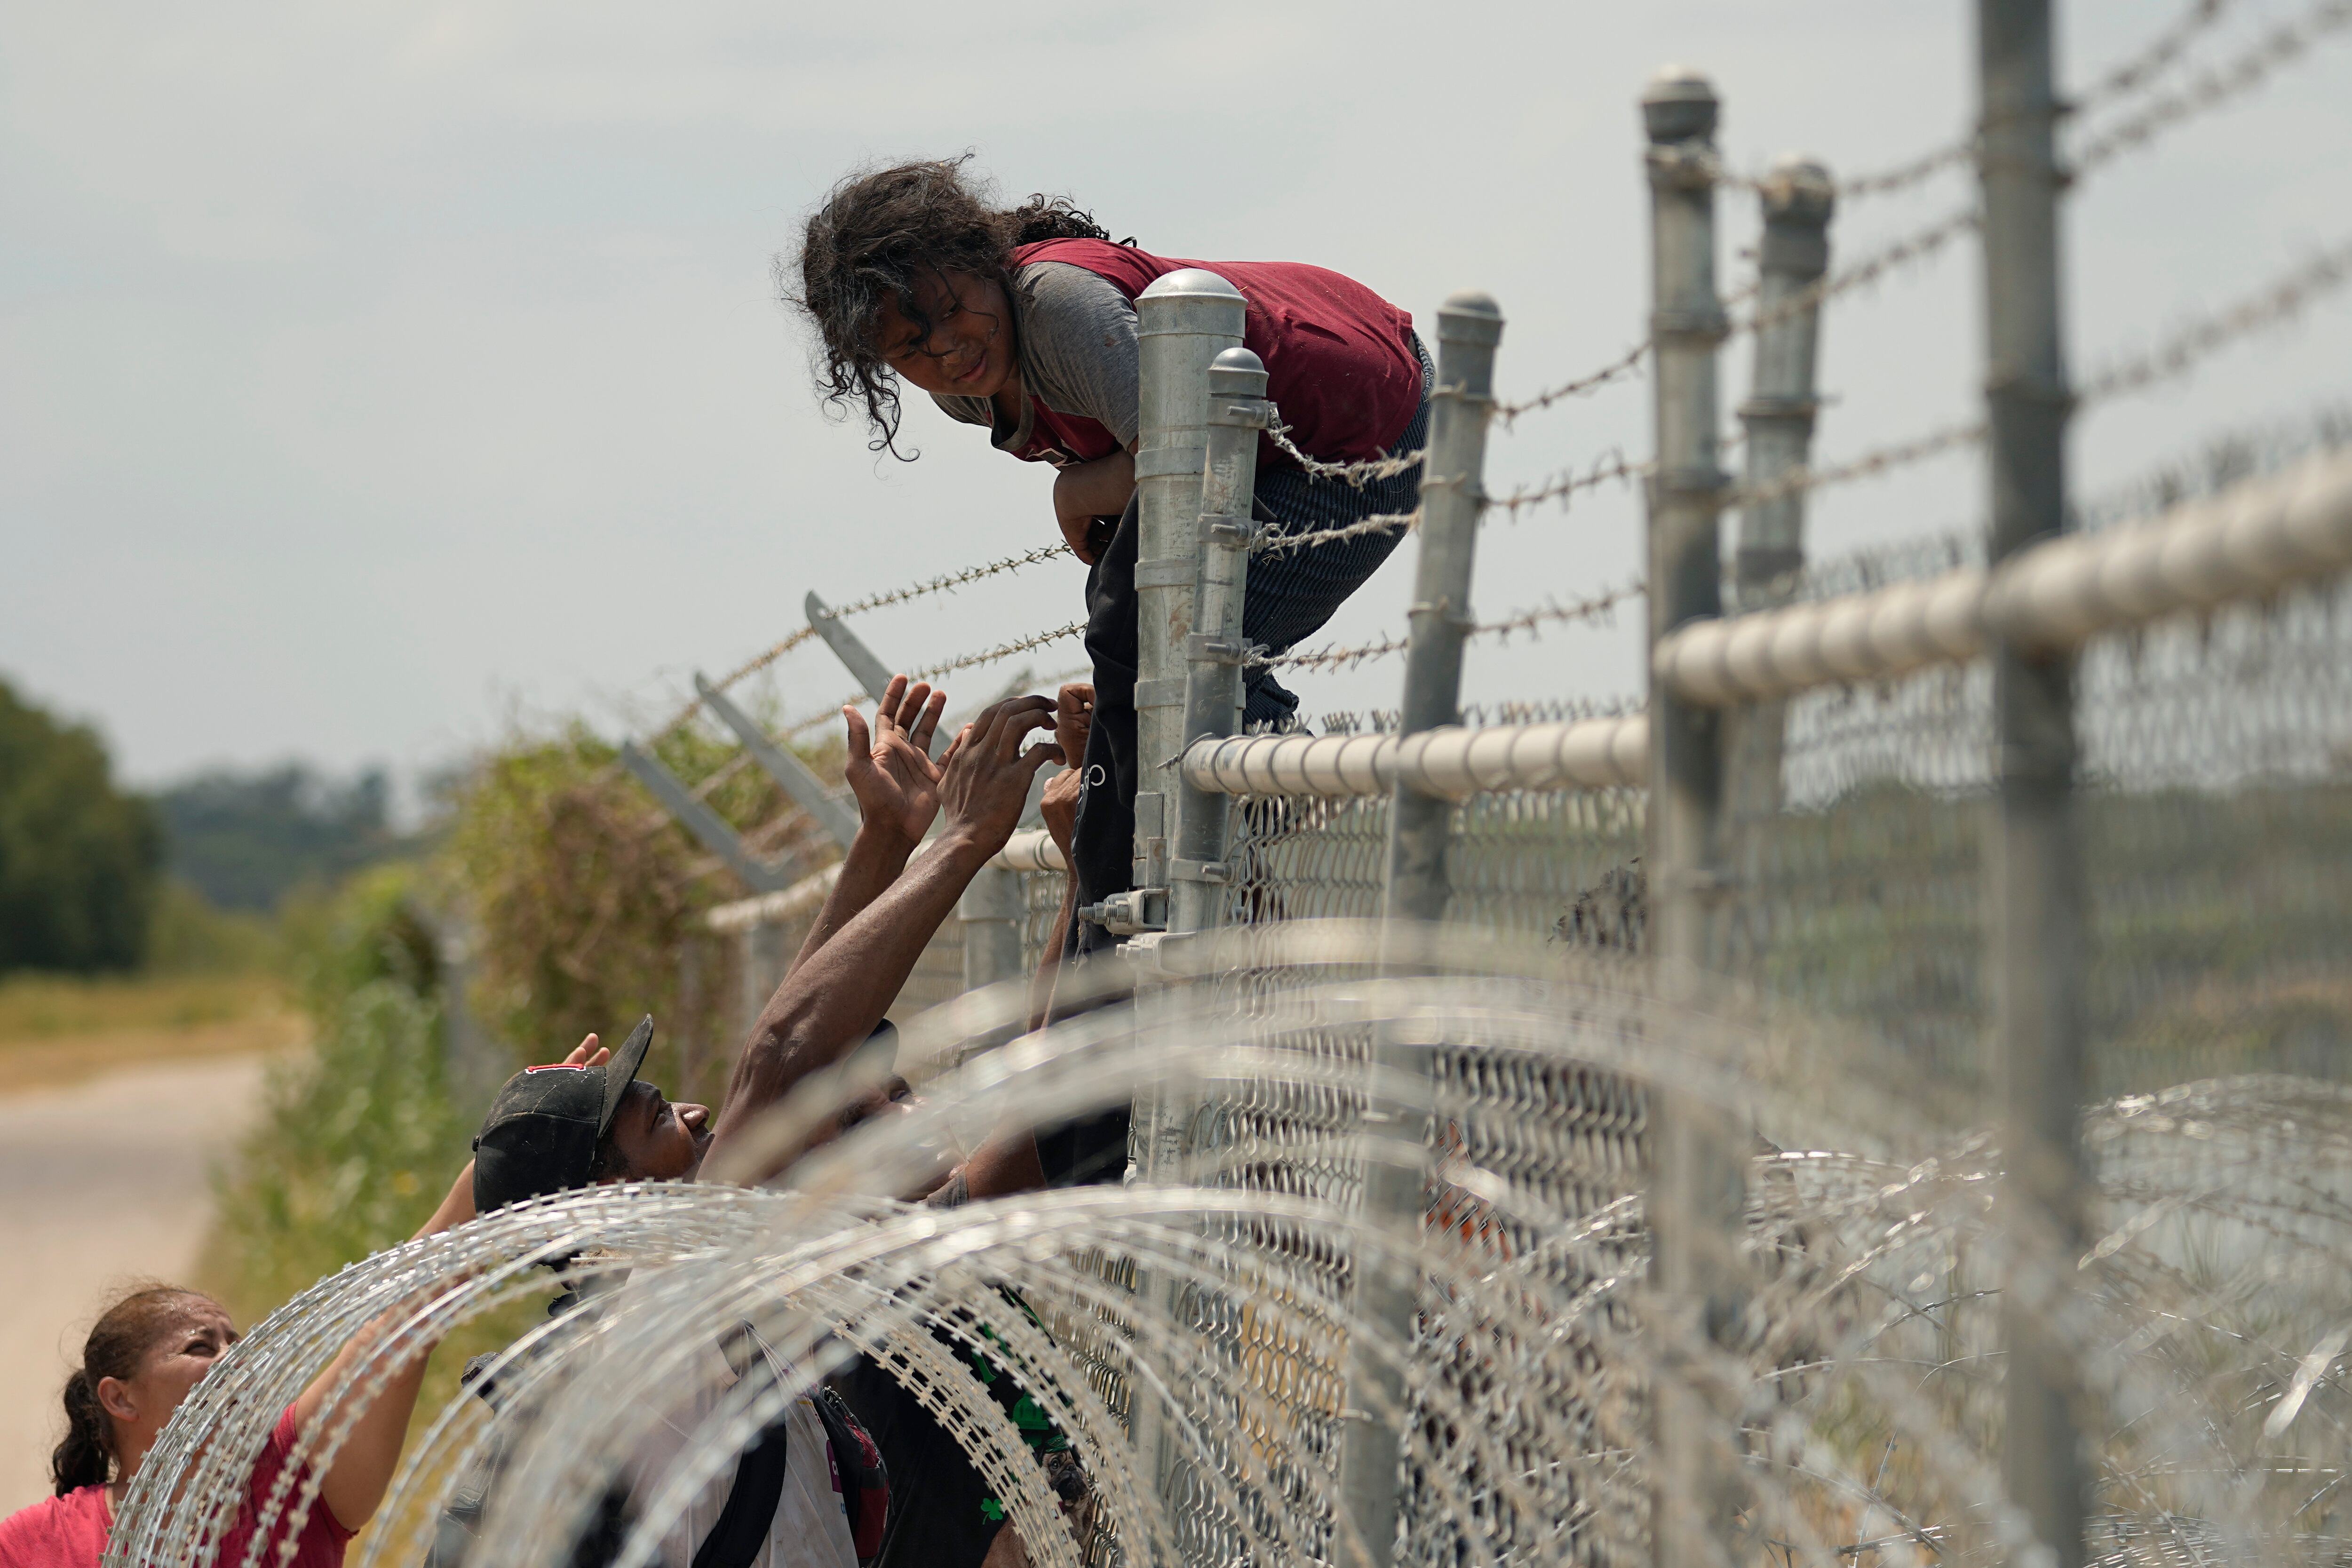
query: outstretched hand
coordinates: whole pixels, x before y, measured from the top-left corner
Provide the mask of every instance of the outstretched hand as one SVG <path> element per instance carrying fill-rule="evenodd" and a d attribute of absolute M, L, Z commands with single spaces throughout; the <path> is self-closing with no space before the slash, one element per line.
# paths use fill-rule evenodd
<path fill-rule="evenodd" d="M 1044 823 L 1066 862 L 1070 861 L 1077 809 L 1083 792 L 1084 758 L 1093 716 L 1094 689 L 1089 682 L 1071 682 L 1061 686 L 1055 705 L 1055 741 L 1068 767 L 1048 782 L 1039 805 Z"/>
<path fill-rule="evenodd" d="M 943 759 L 939 794 L 946 816 L 946 832 L 992 856 L 1010 838 L 1026 804 L 1032 780 L 1040 767 L 1064 757 L 1060 747 L 1050 741 L 1022 750 L 1023 738 L 1034 731 L 1054 727 L 1055 703 L 1043 696 L 1028 696 L 1005 700 L 989 708 L 961 731 Z"/>
<path fill-rule="evenodd" d="M 940 809 L 942 764 L 931 762 L 928 752 L 947 698 L 944 689 L 934 690 L 927 682 L 910 682 L 902 675 L 892 678 L 880 702 L 871 731 L 856 706 L 845 706 L 847 752 L 844 773 L 865 825 L 902 837 L 908 845 L 920 841 Z"/>

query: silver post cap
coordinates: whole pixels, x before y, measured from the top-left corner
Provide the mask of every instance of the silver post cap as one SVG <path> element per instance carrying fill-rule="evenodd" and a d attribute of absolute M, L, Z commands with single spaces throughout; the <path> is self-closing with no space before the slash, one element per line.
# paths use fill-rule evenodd
<path fill-rule="evenodd" d="M 1139 297 L 1139 301 L 1178 297 L 1207 297 L 1240 301 L 1244 298 L 1234 285 L 1218 274 L 1204 268 L 1186 268 L 1165 274 L 1148 286 Z"/>
<path fill-rule="evenodd" d="M 1158 278 L 1137 297 L 1139 335 L 1202 333 L 1241 337 L 1245 315 L 1245 299 L 1227 279 L 1205 268 L 1184 268 Z"/>
<path fill-rule="evenodd" d="M 1767 221 L 1778 220 L 1809 224 L 1824 224 L 1832 215 L 1835 205 L 1835 185 L 1824 163 L 1805 154 L 1787 153 L 1775 159 L 1761 184 L 1761 200 Z"/>
<path fill-rule="evenodd" d="M 1677 65 L 1664 66 L 1642 93 L 1641 103 L 1649 141 L 1661 144 L 1711 138 L 1718 122 L 1719 102 L 1709 78 L 1704 72 Z"/>
<path fill-rule="evenodd" d="M 1491 345 L 1498 342 L 1505 321 L 1499 304 L 1483 290 L 1462 290 L 1450 295 L 1439 308 L 1437 338 L 1443 342 L 1464 342 Z"/>
<path fill-rule="evenodd" d="M 1221 352 L 1210 364 L 1209 386 L 1212 396 L 1262 397 L 1267 387 L 1267 373 L 1260 357 L 1246 347 L 1236 346 Z"/>

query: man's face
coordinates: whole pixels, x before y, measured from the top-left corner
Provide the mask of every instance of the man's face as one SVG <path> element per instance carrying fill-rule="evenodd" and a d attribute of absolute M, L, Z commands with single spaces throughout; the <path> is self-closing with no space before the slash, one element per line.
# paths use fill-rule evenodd
<path fill-rule="evenodd" d="M 608 1133 L 625 1163 L 625 1180 L 691 1180 L 696 1175 L 711 1140 L 710 1115 L 707 1106 L 670 1102 L 655 1086 L 641 1079 L 631 1082 Z"/>

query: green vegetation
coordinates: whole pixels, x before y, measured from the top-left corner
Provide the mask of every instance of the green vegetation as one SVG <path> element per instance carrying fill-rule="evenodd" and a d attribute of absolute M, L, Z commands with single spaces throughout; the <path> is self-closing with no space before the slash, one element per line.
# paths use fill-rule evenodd
<path fill-rule="evenodd" d="M 721 1085 L 729 1016 L 728 953 L 701 926 L 708 909 L 741 895 L 741 888 L 673 823 L 616 763 L 614 749 L 580 727 L 551 737 L 520 742 L 483 762 L 455 795 L 456 815 L 448 838 L 448 870 L 473 921 L 478 976 L 469 1002 L 488 1032 L 539 1059 L 551 1059 L 593 1030 L 612 1038 L 649 1012 L 660 1025 L 646 1074 L 683 1099 L 709 1098 Z M 804 837 L 814 831 L 806 817 L 785 812 L 780 790 L 758 772 L 743 768 L 723 777 L 707 798 L 729 821 L 775 825 L 745 836 L 758 853 L 801 852 L 813 868 L 834 852 Z M 708 778 L 722 763 L 721 748 L 688 731 L 664 740 L 659 753 L 681 778 Z"/>
<path fill-rule="evenodd" d="M 232 1306 L 255 1316 L 346 1263 L 406 1238 L 429 1215 L 466 1158 L 471 1120 L 451 1102 L 445 1081 L 437 975 L 431 942 L 410 902 L 411 873 L 395 867 L 362 874 L 340 894 L 289 919 L 294 990 L 310 1021 L 313 1049 L 272 1069 L 261 1124 L 249 1137 L 222 1184 L 214 1264 Z"/>
<path fill-rule="evenodd" d="M 271 911 L 297 887 L 331 887 L 358 868 L 397 857 L 415 847 L 394 833 L 387 821 L 388 783 L 381 769 L 363 772 L 347 785 L 339 785 L 296 763 L 251 773 L 214 771 L 160 792 L 155 804 L 166 831 L 169 869 L 215 906 L 226 910 Z"/>
<path fill-rule="evenodd" d="M 129 971 L 145 958 L 163 854 L 162 830 L 148 802 L 116 788 L 104 744 L 89 727 L 64 723 L 0 683 L 0 973 L 29 969 L 84 973 Z"/>

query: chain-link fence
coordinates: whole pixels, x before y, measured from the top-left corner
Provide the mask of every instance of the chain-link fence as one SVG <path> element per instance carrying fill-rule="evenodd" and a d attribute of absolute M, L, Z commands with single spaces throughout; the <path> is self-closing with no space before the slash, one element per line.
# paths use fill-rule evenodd
<path fill-rule="evenodd" d="M 2328 1561 L 2341 1537 L 2333 1435 L 2287 1456 L 2277 1438 L 2314 1402 L 2335 1420 L 2343 1337 L 2324 1332 L 2352 1193 L 2277 1162 L 2339 1157 L 2333 1095 L 2352 1035 L 2352 647 L 2346 647 L 2352 514 L 2340 409 L 2078 501 L 2063 482 L 2063 420 L 2177 380 L 2352 280 L 2352 246 L 2324 247 L 2065 386 L 2060 353 L 2015 215 L 2062 184 L 2052 84 L 1987 83 L 2021 103 L 1954 144 L 1843 181 L 1801 161 L 1727 175 L 1704 79 L 1668 75 L 1644 97 L 1654 217 L 1654 331 L 1626 354 L 1517 402 L 1494 395 L 1495 302 L 1448 301 L 1427 447 L 1358 464 L 1325 463 L 1286 443 L 1278 410 L 1171 374 L 1160 402 L 1208 413 L 1145 435 L 1145 487 L 1199 554 L 1152 563 L 1179 635 L 1143 655 L 1146 730 L 1245 667 L 1299 681 L 1401 658 L 1401 707 L 1276 736 L 1186 727 L 1145 766 L 1171 818 L 1135 846 L 1146 879 L 1082 913 L 1121 937 L 1138 1035 L 1172 1016 L 1255 1051 L 1259 1070 L 1137 1097 L 1129 1180 L 1265 1200 L 1200 1218 L 1204 1263 L 1085 1253 L 1102 1296 L 1074 1296 L 1047 1319 L 1137 1446 L 1184 1561 L 1346 1560 L 1351 1525 L 1398 1531 L 1365 1561 L 1811 1562 L 1873 1568 L 1981 1554 L 2193 1563 L 2225 1554 L 2223 1513 L 2284 1561 Z M 1346 646 L 1263 650 L 1219 640 L 1213 458 L 1223 426 L 1267 430 L 1321 482 L 1343 486 L 1425 465 L 1420 504 L 1287 540 L 1285 551 L 1380 531 L 1418 536 L 1412 627 Z M 1987 300 L 1995 359 L 1985 415 L 1817 459 L 1814 336 L 1825 308 L 1944 260 L 1974 238 L 2011 262 Z M 2352 18 L 2326 0 L 2210 69 L 2197 57 L 2228 5 L 2198 5 L 2082 94 L 2075 172 L 2087 178 L 2259 85 Z M 1575 1047 L 1537 1050 L 1439 1009 L 1353 1005 L 1416 962 L 1378 943 L 1332 965 L 1297 944 L 1308 921 L 1407 920 L 1538 952 Z M 1467 613 L 1482 518 L 1520 520 L 1640 485 L 1647 506 L 1647 578 L 1482 620 Z M 1820 491 L 1979 451 L 1993 478 L 1988 524 L 1807 562 L 1804 508 Z M 1622 622 L 1647 657 L 1648 692 L 1617 703 L 1461 704 L 1465 648 Z M 1545 480 L 1486 489 L 1486 435 L 1647 376 L 1657 382 L 1655 450 L 1547 458 Z M 1832 210 L 1974 168 L 1979 197 L 1831 261 Z M 1361 1247 L 1287 1215 L 1296 1202 L 1455 1249 L 1387 1298 Z M 1066 886 L 1034 836 L 1011 858 L 1023 970 L 1064 942 Z M 859 597 L 746 668 L 872 609 L 1010 575 L 1054 557 L 1046 549 Z M 1715 202 L 1724 188 L 1756 195 L 1764 222 L 1751 285 L 1717 288 Z M 900 1011 L 992 979 L 949 928 L 933 945 Z M 1734 1090 L 1664 1066 L 1718 1025 L 1755 1051 Z M 1753 350 L 1738 431 L 1721 430 L 1715 362 L 1726 337 Z M 1187 1343 L 1179 1385 L 1139 1387 L 1136 1345 L 1162 1330 Z M 799 931 L 746 922 L 747 1008 Z M 1586 984 L 1704 1013 L 1587 1018 Z M 961 671 L 1076 635 L 1066 626 L 924 667 Z M 1500 1279 L 1548 1303 L 1540 1331 L 1481 1292 Z M 1368 1366 L 1376 1329 L 1412 1344 L 1410 1369 Z M 1088 1542 L 1093 1563 L 1144 1550 L 1113 1521 Z M 1875 1125 L 1823 1110 L 1875 1092 L 1891 1107 Z M 1220 968 L 1187 971 L 1183 942 L 1213 937 Z M 1223 841 L 1182 846 L 1216 795 Z M 2252 1303 L 2264 1279 L 2288 1279 L 2273 1318 Z"/>

